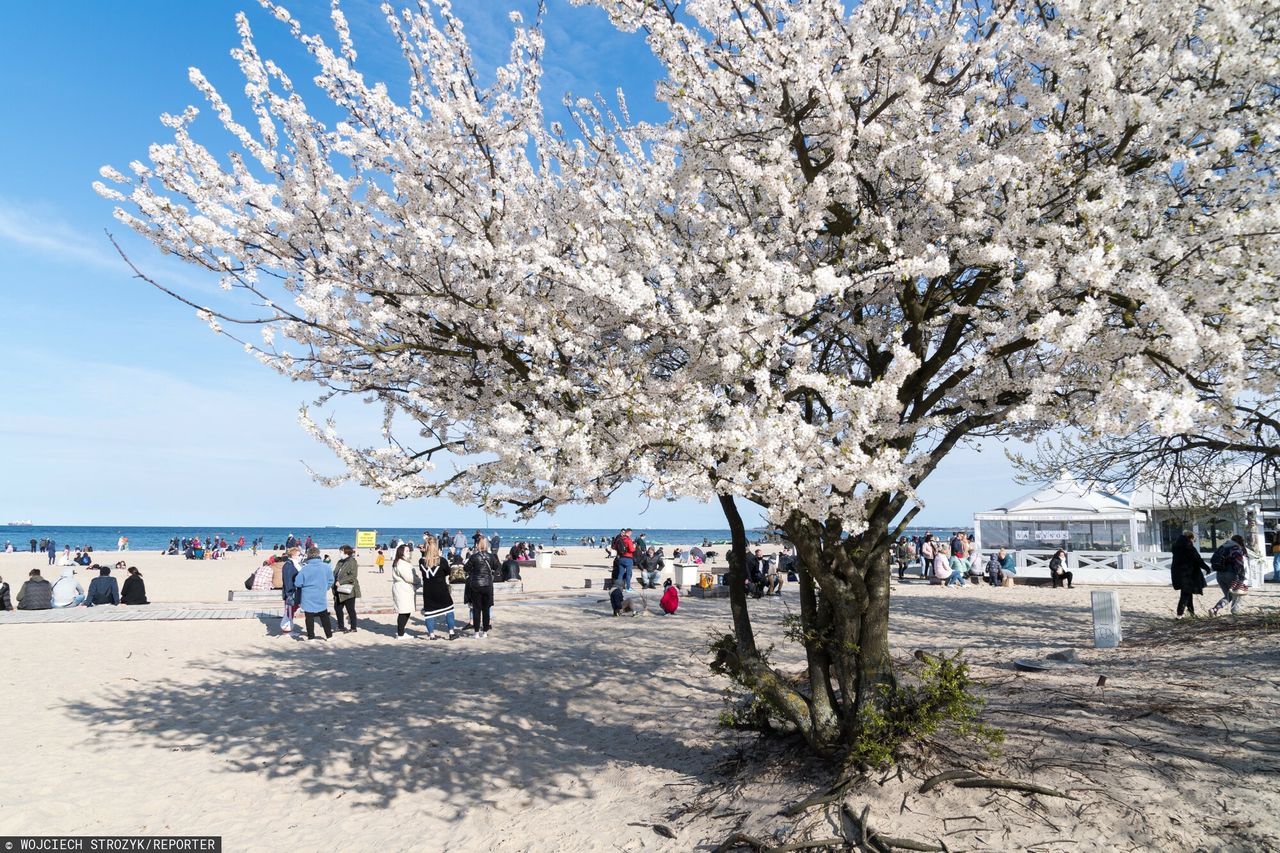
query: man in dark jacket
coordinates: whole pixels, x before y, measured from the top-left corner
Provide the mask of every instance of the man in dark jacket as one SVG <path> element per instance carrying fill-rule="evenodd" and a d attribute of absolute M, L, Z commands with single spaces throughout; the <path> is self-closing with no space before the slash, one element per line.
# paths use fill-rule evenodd
<path fill-rule="evenodd" d="M 1176 614 L 1178 618 L 1182 617 L 1185 611 L 1195 618 L 1193 595 L 1200 595 L 1205 587 L 1205 576 L 1208 572 L 1209 568 L 1195 545 L 1193 532 L 1187 530 L 1172 545 L 1171 574 L 1172 587 L 1180 591 Z"/>
<path fill-rule="evenodd" d="M 29 574 L 29 580 L 24 583 L 17 596 L 18 610 L 35 610 L 52 609 L 52 584 L 43 578 L 39 569 L 32 569 Z"/>
<path fill-rule="evenodd" d="M 120 594 L 117 580 L 110 576 L 111 569 L 107 566 L 99 566 L 100 575 L 90 582 L 86 595 L 86 606 L 104 605 L 109 604 L 118 606 L 120 602 Z"/>
<path fill-rule="evenodd" d="M 748 552 L 745 559 L 745 566 L 748 591 L 756 598 L 762 597 L 764 592 L 764 570 L 761 550 L 757 549 L 753 552 Z"/>

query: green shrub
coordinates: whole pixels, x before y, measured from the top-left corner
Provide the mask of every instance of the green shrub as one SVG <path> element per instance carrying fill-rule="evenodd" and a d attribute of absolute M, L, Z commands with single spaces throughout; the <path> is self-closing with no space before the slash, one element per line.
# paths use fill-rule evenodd
<path fill-rule="evenodd" d="M 958 651 L 954 656 L 922 655 L 923 667 L 913 676 L 916 683 L 882 687 L 882 701 L 865 703 L 860 714 L 858 735 L 852 745 L 850 758 L 874 766 L 882 766 L 894 763 L 903 745 L 925 739 L 945 729 L 959 737 L 984 742 L 991 751 L 1004 740 L 1002 731 L 981 722 L 980 715 L 984 702 L 971 691 L 973 683 Z"/>

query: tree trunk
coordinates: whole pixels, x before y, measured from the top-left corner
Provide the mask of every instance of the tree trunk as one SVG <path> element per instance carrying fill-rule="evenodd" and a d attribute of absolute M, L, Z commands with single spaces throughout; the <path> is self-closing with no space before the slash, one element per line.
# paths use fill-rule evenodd
<path fill-rule="evenodd" d="M 815 716 L 811 700 L 793 688 L 760 655 L 756 646 L 747 603 L 745 560 L 748 544 L 744 525 L 732 496 L 721 496 L 719 500 L 730 528 L 733 545 L 728 556 L 730 605 L 734 626 L 734 636 L 717 644 L 713 668 L 728 674 L 763 700 L 773 712 L 803 735 L 811 748 L 817 752 L 828 752 L 834 741 L 835 726 L 821 714 Z"/>
<path fill-rule="evenodd" d="M 894 686 L 896 682 L 889 652 L 889 597 L 891 564 L 887 548 L 877 547 L 870 552 L 861 554 L 861 566 L 866 594 L 866 602 L 861 614 L 857 644 L 859 649 L 857 665 L 857 705 L 855 711 L 859 711 L 868 703 L 879 704 L 884 688 Z"/>

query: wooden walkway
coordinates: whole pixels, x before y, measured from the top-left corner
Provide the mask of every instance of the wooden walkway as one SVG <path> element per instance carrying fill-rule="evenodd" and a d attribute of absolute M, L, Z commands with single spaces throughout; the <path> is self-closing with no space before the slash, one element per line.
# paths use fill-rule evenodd
<path fill-rule="evenodd" d="M 0 613 L 0 625 L 13 624 L 148 621 L 246 619 L 263 617 L 280 618 L 281 609 L 207 608 L 172 608 L 148 606 L 107 606 L 81 607 L 33 611 L 12 611 Z"/>
<path fill-rule="evenodd" d="M 263 603 L 237 607 L 226 604 L 204 605 L 197 603 L 170 605 L 80 607 L 33 611 L 17 611 L 0 612 L 0 626 L 7 624 L 107 622 L 253 619 L 264 618 L 279 619 L 282 615 L 282 605 Z M 501 606 L 553 606 L 575 603 L 600 594 L 598 590 L 562 590 L 514 595 L 509 599 L 503 600 Z M 373 598 L 365 601 L 359 608 L 359 616 L 395 613 L 390 599 Z M 464 609 L 459 596 L 456 605 L 459 610 Z"/>

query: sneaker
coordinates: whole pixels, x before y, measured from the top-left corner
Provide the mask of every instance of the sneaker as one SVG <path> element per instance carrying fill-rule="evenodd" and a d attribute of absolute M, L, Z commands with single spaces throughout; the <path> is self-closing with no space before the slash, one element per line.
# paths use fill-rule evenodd
<path fill-rule="evenodd" d="M 488 632 L 482 631 L 478 633 L 478 637 L 481 638 L 486 638 Z"/>

